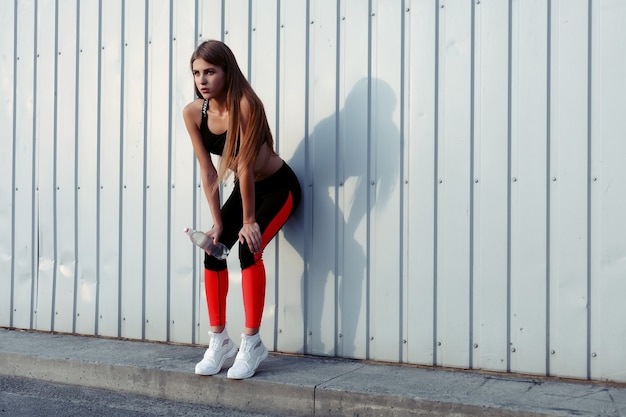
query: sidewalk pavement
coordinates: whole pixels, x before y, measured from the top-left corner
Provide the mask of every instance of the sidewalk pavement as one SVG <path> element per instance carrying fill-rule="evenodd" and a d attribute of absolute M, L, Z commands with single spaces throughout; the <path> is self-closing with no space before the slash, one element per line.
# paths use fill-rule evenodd
<path fill-rule="evenodd" d="M 193 374 L 194 365 L 203 355 L 204 347 L 25 331 L 0 329 L 0 374 L 117 391 L 179 401 L 209 404 L 234 409 L 288 416 L 486 416 L 626 416 L 626 384 L 607 384 L 462 371 L 331 358 L 278 354 L 271 354 L 260 366 L 255 376 L 243 381 L 229 380 L 226 376 L 227 365 L 220 374 L 208 378 Z"/>

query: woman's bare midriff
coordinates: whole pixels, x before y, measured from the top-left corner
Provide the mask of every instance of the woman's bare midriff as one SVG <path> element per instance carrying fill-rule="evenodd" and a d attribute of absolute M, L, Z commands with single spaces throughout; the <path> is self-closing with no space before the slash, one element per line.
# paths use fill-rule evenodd
<path fill-rule="evenodd" d="M 254 169 L 255 175 L 255 181 L 260 181 L 270 176 L 276 172 L 282 167 L 283 163 L 282 158 L 272 151 L 267 144 L 264 144 L 260 151 L 256 161 Z"/>

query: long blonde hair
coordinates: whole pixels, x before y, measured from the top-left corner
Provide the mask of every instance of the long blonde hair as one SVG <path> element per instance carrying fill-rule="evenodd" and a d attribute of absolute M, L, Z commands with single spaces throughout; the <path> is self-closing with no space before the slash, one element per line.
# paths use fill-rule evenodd
<path fill-rule="evenodd" d="M 230 171 L 236 171 L 237 165 L 242 164 L 253 166 L 263 145 L 267 142 L 273 153 L 274 141 L 267 120 L 263 104 L 241 71 L 234 55 L 228 46 L 218 40 L 209 40 L 200 44 L 192 54 L 190 62 L 191 66 L 196 59 L 202 59 L 211 64 L 220 67 L 224 72 L 226 93 L 226 103 L 229 114 L 229 122 L 225 146 L 218 168 L 218 180 L 214 185 L 214 191 L 218 188 L 220 183 L 228 178 Z M 250 113 L 245 135 L 240 135 L 240 108 L 241 102 L 244 96 L 249 104 Z M 202 98 L 201 91 L 194 85 L 197 97 Z"/>

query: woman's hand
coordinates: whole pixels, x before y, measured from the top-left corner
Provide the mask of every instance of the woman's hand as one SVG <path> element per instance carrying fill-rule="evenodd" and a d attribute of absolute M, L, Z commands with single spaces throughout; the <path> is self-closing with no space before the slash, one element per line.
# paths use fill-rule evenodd
<path fill-rule="evenodd" d="M 208 232 L 206 232 L 207 237 L 213 241 L 215 243 L 219 242 L 219 237 L 220 237 L 223 230 L 222 226 L 218 226 L 214 225 Z"/>
<path fill-rule="evenodd" d="M 259 224 L 255 222 L 253 223 L 245 223 L 242 227 L 238 234 L 240 243 L 247 243 L 251 252 L 253 253 L 257 253 L 261 251 L 262 240 L 260 228 Z"/>

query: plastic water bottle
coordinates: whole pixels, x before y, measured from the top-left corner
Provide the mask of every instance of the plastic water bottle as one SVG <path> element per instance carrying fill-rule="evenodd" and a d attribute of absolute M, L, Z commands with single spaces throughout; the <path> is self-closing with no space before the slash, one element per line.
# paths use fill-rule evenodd
<path fill-rule="evenodd" d="M 189 228 L 185 228 L 184 231 L 189 237 L 192 242 L 199 247 L 204 250 L 208 252 L 212 256 L 216 258 L 221 260 L 226 259 L 229 253 L 229 249 L 225 245 L 221 243 L 214 243 L 212 239 L 207 236 L 204 232 L 200 231 L 192 230 Z"/>

